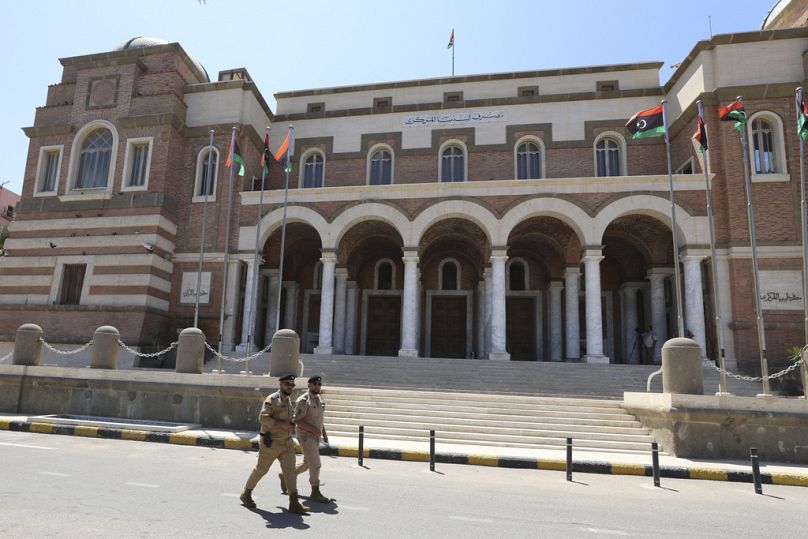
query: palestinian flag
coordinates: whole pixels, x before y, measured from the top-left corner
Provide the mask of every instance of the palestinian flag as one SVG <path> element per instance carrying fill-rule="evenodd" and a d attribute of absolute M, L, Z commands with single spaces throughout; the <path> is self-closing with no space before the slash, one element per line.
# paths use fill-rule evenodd
<path fill-rule="evenodd" d="M 269 173 L 269 169 L 268 165 L 270 157 L 272 157 L 269 147 L 269 133 L 265 133 L 265 139 L 262 153 L 259 166 L 262 168 L 264 176 Z"/>
<path fill-rule="evenodd" d="M 293 151 L 293 137 L 292 130 L 291 127 L 280 147 L 274 154 L 275 160 L 279 162 L 286 173 L 290 173 L 292 169 L 291 163 Z"/>
<path fill-rule="evenodd" d="M 450 36 L 449 42 L 447 46 L 447 49 L 449 49 L 453 48 L 454 44 L 454 29 L 452 29 Z"/>
<path fill-rule="evenodd" d="M 797 123 L 798 129 L 797 128 L 798 134 L 802 141 L 808 140 L 808 107 L 804 99 L 801 99 L 799 104 L 798 119 Z"/>
<path fill-rule="evenodd" d="M 244 161 L 242 157 L 234 134 L 231 143 L 231 147 L 225 164 L 227 168 L 231 168 L 234 161 L 240 165 L 238 175 L 243 177 L 245 173 Z"/>
<path fill-rule="evenodd" d="M 704 153 L 708 148 L 708 143 L 707 134 L 704 122 L 702 117 L 698 115 L 697 120 L 697 126 L 696 131 L 692 137 L 695 142 L 699 144 L 699 152 Z"/>
<path fill-rule="evenodd" d="M 638 112 L 627 122 L 626 127 L 631 134 L 633 139 L 660 136 L 665 135 L 665 128 L 663 118 L 663 108 L 661 104 L 656 107 Z"/>
<path fill-rule="evenodd" d="M 722 121 L 735 121 L 733 127 L 740 132 L 748 121 L 742 101 L 739 99 L 730 104 L 725 107 L 719 107 L 719 119 Z"/>

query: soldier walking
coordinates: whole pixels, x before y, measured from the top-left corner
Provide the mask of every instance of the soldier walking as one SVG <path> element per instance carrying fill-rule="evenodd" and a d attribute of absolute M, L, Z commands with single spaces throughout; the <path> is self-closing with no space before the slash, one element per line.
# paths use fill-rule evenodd
<path fill-rule="evenodd" d="M 279 378 L 279 390 L 265 399 L 259 417 L 261 433 L 257 463 L 248 479 L 243 492 L 239 497 L 244 507 L 255 508 L 256 504 L 251 495 L 253 490 L 259 481 L 267 472 L 274 461 L 279 459 L 284 476 L 288 477 L 289 513 L 304 514 L 311 508 L 301 504 L 298 500 L 296 475 L 295 471 L 295 458 L 294 445 L 291 435 L 294 428 L 293 417 L 294 411 L 290 396 L 294 387 L 294 375 L 290 374 Z"/>

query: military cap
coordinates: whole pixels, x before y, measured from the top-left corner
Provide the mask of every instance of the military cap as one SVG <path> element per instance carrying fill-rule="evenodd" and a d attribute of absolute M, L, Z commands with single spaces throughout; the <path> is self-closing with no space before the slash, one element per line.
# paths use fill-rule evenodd
<path fill-rule="evenodd" d="M 295 375 L 293 374 L 288 374 L 279 378 L 279 381 L 283 382 L 284 381 L 294 381 L 295 379 Z"/>
<path fill-rule="evenodd" d="M 320 382 L 322 381 L 322 377 L 319 375 L 315 375 L 308 378 L 308 383 L 315 383 Z"/>

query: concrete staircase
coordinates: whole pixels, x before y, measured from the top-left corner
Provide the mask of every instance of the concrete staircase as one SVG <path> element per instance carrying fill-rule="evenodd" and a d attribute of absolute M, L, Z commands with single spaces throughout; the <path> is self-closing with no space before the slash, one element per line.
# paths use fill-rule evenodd
<path fill-rule="evenodd" d="M 468 393 L 333 387 L 323 389 L 323 396 L 326 402 L 326 428 L 330 435 L 355 437 L 361 424 L 367 438 L 424 442 L 428 441 L 430 428 L 436 430 L 437 443 L 493 446 L 530 449 L 564 449 L 567 437 L 571 437 L 576 451 L 648 452 L 654 439 L 632 416 L 621 408 L 617 400 L 541 397 Z"/>

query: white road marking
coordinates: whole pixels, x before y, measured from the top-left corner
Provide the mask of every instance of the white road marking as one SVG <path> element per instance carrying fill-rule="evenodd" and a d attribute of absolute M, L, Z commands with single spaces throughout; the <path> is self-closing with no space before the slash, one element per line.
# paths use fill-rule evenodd
<path fill-rule="evenodd" d="M 61 473 L 57 472 L 41 471 L 40 474 L 43 475 L 53 476 L 60 477 L 70 477 L 73 475 L 69 474 Z"/>
<path fill-rule="evenodd" d="M 611 535 L 628 536 L 630 533 L 620 530 L 603 529 L 591 528 L 583 528 L 587 531 L 597 534 Z"/>
<path fill-rule="evenodd" d="M 237 498 L 241 495 L 233 493 L 232 493 L 222 493 L 221 496 L 228 497 Z"/>
<path fill-rule="evenodd" d="M 465 516 L 459 515 L 451 515 L 451 514 L 447 516 L 451 520 L 464 521 L 468 522 L 481 523 L 493 523 L 492 519 Z"/>
<path fill-rule="evenodd" d="M 31 449 L 52 450 L 56 450 L 56 448 L 40 446 L 23 444 L 12 443 L 0 442 L 0 446 L 7 446 L 25 448 Z"/>
<path fill-rule="evenodd" d="M 159 488 L 159 485 L 145 483 L 131 482 L 127 482 L 126 485 L 139 487 L 150 488 Z"/>
<path fill-rule="evenodd" d="M 339 508 L 342 509 L 352 510 L 359 511 L 369 511 L 369 507 L 354 506 L 339 504 Z"/>

